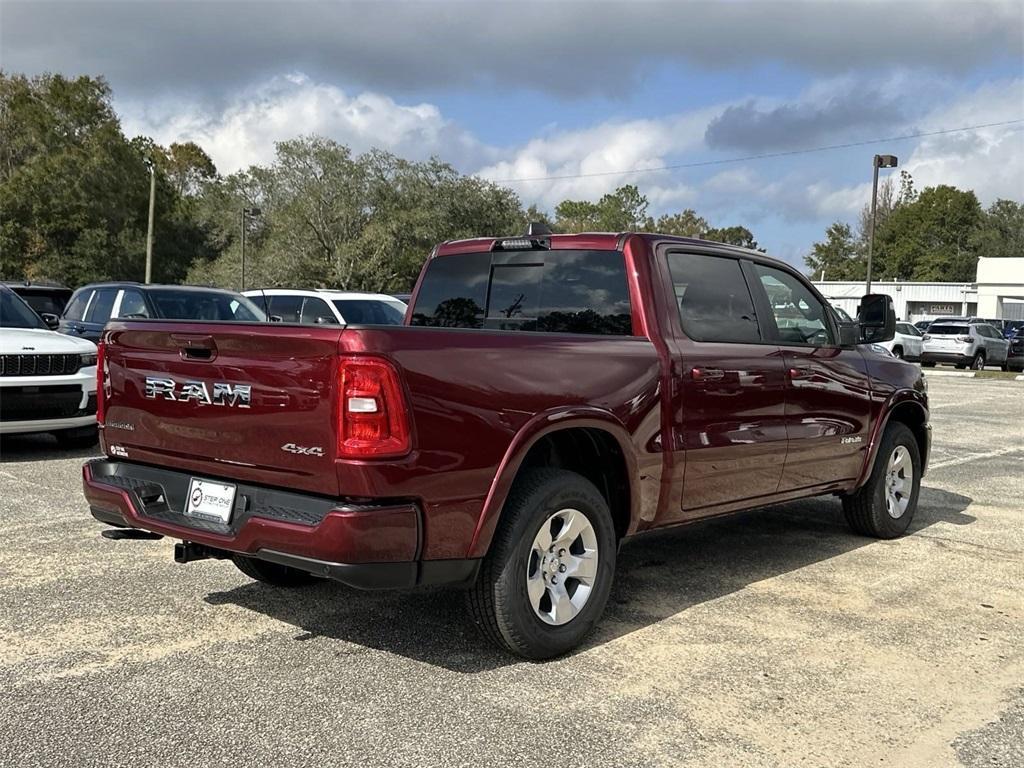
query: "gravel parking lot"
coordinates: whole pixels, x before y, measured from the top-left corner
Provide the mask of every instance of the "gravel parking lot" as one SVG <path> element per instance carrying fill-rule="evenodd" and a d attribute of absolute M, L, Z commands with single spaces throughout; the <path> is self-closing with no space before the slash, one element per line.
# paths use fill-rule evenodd
<path fill-rule="evenodd" d="M 911 536 L 888 543 L 849 534 L 835 499 L 795 503 L 639 539 L 625 546 L 608 615 L 585 649 L 545 665 L 521 662 L 485 647 L 463 616 L 460 594 L 444 592 L 362 593 L 329 583 L 289 593 L 251 582 L 229 563 L 209 561 L 182 566 L 172 562 L 172 542 L 104 540 L 81 498 L 79 469 L 85 454 L 58 453 L 49 438 L 4 439 L 0 470 L 0 508 L 5 534 L 0 551 L 0 765 L 312 766 L 317 765 L 774 765 L 1021 766 L 1024 760 L 1024 386 L 1019 382 L 931 378 L 935 447 Z"/>

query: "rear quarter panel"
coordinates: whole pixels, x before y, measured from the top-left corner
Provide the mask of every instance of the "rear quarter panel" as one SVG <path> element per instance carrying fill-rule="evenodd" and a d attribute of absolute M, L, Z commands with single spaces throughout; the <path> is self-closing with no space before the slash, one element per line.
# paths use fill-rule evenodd
<path fill-rule="evenodd" d="M 468 557 L 473 541 L 486 550 L 489 535 L 477 536 L 481 513 L 496 481 L 497 468 L 513 469 L 535 437 L 550 429 L 603 424 L 620 442 L 629 441 L 624 450 L 644 478 L 643 503 L 656 504 L 661 464 L 660 441 L 660 359 L 652 342 L 638 337 L 584 336 L 409 327 L 347 329 L 339 342 L 343 353 L 376 353 L 394 361 L 402 373 L 412 414 L 414 451 L 399 461 L 361 462 L 367 471 L 352 475 L 349 462 L 338 462 L 339 482 L 346 495 L 406 497 L 422 501 L 425 520 L 424 559 Z"/>

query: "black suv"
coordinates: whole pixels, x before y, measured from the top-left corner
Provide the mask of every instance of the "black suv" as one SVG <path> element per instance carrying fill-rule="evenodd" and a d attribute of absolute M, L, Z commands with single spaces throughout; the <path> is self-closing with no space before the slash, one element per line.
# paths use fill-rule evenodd
<path fill-rule="evenodd" d="M 209 321 L 265 321 L 265 314 L 246 297 L 228 290 L 207 287 L 160 285 L 119 282 L 87 285 L 75 291 L 60 320 L 59 327 L 60 332 L 97 342 L 104 326 L 112 318 L 143 318 Z"/>
<path fill-rule="evenodd" d="M 46 323 L 51 328 L 56 328 L 58 319 L 62 314 L 72 294 L 71 289 L 59 284 L 45 281 L 35 282 L 26 280 L 22 282 L 7 281 L 3 283 L 24 300 Z"/>

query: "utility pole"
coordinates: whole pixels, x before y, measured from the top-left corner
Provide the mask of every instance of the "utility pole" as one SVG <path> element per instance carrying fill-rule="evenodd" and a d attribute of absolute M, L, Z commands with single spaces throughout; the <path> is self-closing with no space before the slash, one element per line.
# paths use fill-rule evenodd
<path fill-rule="evenodd" d="M 246 290 L 246 271 L 245 250 L 247 222 L 247 217 L 255 217 L 261 215 L 261 209 L 256 207 L 243 207 L 241 213 L 241 291 Z"/>
<path fill-rule="evenodd" d="M 148 223 L 146 249 L 145 278 L 145 284 L 151 283 L 152 275 L 152 256 L 154 233 L 155 186 L 155 164 L 151 158 L 146 158 L 145 163 L 149 170 L 150 174 L 150 189 L 148 215 Z"/>
<path fill-rule="evenodd" d="M 243 207 L 241 215 L 241 286 L 240 291 L 244 292 L 246 287 L 245 252 L 246 220 L 247 208 Z"/>
<path fill-rule="evenodd" d="M 878 168 L 892 168 L 897 167 L 897 157 L 893 155 L 877 155 L 873 156 L 873 175 L 870 222 L 869 227 L 869 246 L 867 259 L 866 282 L 866 289 L 865 293 L 870 294 L 871 288 L 873 245 L 876 222 L 877 188 L 878 182 Z"/>

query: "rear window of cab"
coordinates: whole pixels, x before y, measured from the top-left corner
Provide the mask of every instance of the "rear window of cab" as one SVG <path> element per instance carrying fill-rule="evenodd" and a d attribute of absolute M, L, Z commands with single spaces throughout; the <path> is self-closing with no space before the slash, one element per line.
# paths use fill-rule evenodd
<path fill-rule="evenodd" d="M 435 327 L 607 335 L 632 335 L 632 316 L 624 257 L 621 251 L 575 250 L 534 250 L 530 251 L 500 251 L 442 256 L 431 260 L 419 289 L 411 321 L 412 325 Z"/>

